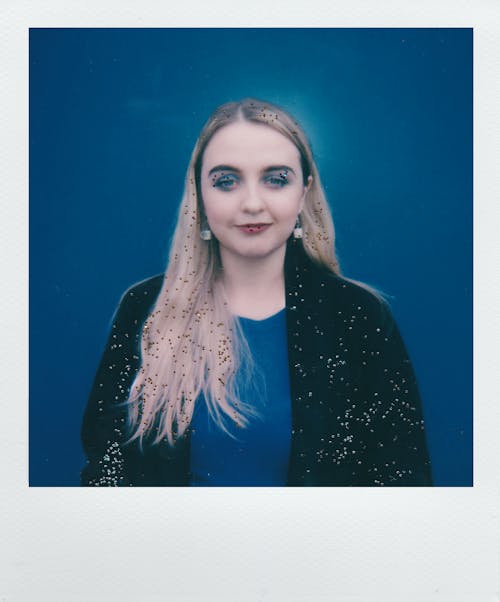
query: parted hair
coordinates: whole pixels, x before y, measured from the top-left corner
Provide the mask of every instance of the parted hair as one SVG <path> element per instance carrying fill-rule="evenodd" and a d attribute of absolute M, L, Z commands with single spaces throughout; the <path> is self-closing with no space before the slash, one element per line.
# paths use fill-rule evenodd
<path fill-rule="evenodd" d="M 240 398 L 238 383 L 252 378 L 252 360 L 249 348 L 238 322 L 230 312 L 221 281 L 221 269 L 218 242 L 214 237 L 208 241 L 200 239 L 200 230 L 206 226 L 200 179 L 204 150 L 216 131 L 238 120 L 264 124 L 286 136 L 299 150 L 304 186 L 313 177 L 300 215 L 304 237 L 298 242 L 312 259 L 338 275 L 339 267 L 335 253 L 334 225 L 308 141 L 299 124 L 286 112 L 274 104 L 251 98 L 223 104 L 214 111 L 202 129 L 191 156 L 186 176 L 184 189 L 163 282 L 159 295 L 142 329 L 140 367 L 131 386 L 128 399 L 128 423 L 131 441 L 138 439 L 141 445 L 145 439 L 153 445 L 165 439 L 171 445 L 184 434 L 191 421 L 196 402 L 206 403 L 209 414 L 218 426 L 231 435 L 230 426 L 246 427 L 251 418 L 258 413 L 254 405 Z"/>

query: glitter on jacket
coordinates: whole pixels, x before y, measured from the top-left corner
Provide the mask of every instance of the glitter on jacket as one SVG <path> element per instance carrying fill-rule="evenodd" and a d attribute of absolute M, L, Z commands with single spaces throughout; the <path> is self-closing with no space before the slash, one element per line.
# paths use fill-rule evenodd
<path fill-rule="evenodd" d="M 292 439 L 287 484 L 291 486 L 431 486 L 432 478 L 420 397 L 416 380 L 408 354 L 387 304 L 362 287 L 335 275 L 311 261 L 306 255 L 301 244 L 291 240 L 288 245 L 285 266 L 287 336 L 292 402 Z M 107 344 L 92 387 L 82 426 L 82 442 L 88 460 L 80 475 L 83 486 L 185 486 L 189 485 L 190 429 L 171 448 L 166 442 L 139 450 L 137 443 L 123 446 L 126 435 L 126 408 L 119 404 L 127 399 L 129 389 L 140 364 L 140 344 L 141 328 L 161 288 L 163 277 L 159 275 L 134 286 L 124 294 L 115 316 Z"/>

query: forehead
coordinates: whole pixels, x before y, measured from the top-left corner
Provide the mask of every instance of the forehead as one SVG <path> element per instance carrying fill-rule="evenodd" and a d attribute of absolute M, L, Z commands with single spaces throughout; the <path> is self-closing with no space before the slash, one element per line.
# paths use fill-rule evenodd
<path fill-rule="evenodd" d="M 223 127 L 215 133 L 207 145 L 203 157 L 203 169 L 221 163 L 233 165 L 237 162 L 250 166 L 258 164 L 294 163 L 294 165 L 300 164 L 300 155 L 296 146 L 287 137 L 271 127 L 263 124 L 244 122 L 237 122 Z"/>

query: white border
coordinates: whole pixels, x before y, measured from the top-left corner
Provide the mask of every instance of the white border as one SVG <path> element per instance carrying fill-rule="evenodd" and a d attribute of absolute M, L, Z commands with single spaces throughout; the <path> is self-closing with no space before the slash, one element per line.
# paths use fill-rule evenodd
<path fill-rule="evenodd" d="M 500 4 L 494 0 L 422 2 L 398 0 L 290 3 L 285 0 L 245 3 L 246 11 L 236 1 L 177 2 L 175 8 L 160 1 L 36 1 L 3 0 L 0 38 L 1 140 L 0 155 L 2 294 L 2 465 L 6 468 L 2 486 L 8 512 L 3 513 L 0 601 L 38 600 L 97 601 L 282 601 L 421 601 L 474 602 L 499 601 L 499 401 L 498 339 L 499 224 L 499 74 Z M 342 489 L 217 489 L 197 491 L 196 497 L 188 490 L 158 489 L 119 490 L 27 488 L 27 188 L 28 27 L 79 27 L 282 26 L 311 27 L 474 27 L 475 79 L 475 488 L 453 489 L 350 490 Z"/>

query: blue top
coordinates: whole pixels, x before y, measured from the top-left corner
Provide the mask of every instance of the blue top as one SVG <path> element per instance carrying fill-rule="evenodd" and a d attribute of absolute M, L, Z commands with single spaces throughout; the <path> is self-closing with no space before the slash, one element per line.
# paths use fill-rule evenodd
<path fill-rule="evenodd" d="M 190 486 L 281 486 L 286 484 L 291 440 L 291 410 L 285 309 L 264 320 L 238 319 L 249 345 L 256 367 L 264 378 L 265 384 L 260 394 L 263 398 L 255 399 L 255 392 L 240 381 L 242 400 L 253 403 L 258 410 L 260 417 L 251 419 L 247 428 L 229 427 L 234 439 L 218 428 L 210 417 L 204 400 L 200 398 L 196 406 L 192 422 L 190 470 L 192 475 Z"/>

